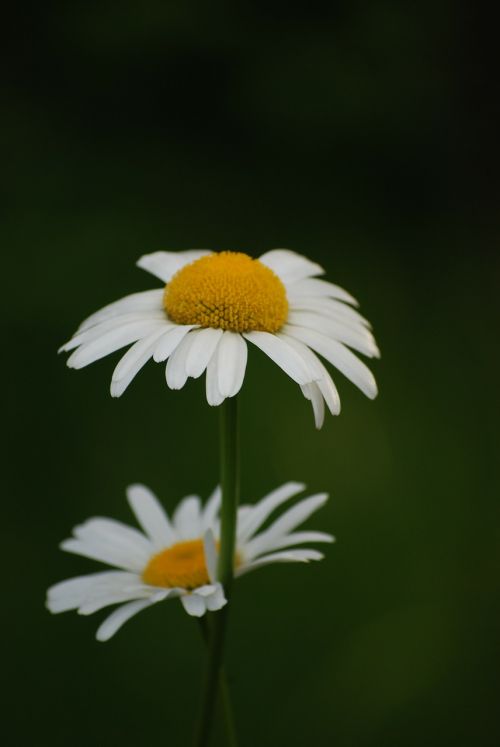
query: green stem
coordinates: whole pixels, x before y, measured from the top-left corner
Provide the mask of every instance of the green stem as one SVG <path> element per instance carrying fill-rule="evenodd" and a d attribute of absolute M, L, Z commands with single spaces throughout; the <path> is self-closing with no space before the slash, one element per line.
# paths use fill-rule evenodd
<path fill-rule="evenodd" d="M 225 672 L 222 666 L 219 675 L 219 692 L 220 700 L 224 722 L 228 747 L 237 747 L 237 740 L 229 688 Z M 207 616 L 199 619 L 202 636 L 207 647 L 210 642 L 210 631 Z"/>
<path fill-rule="evenodd" d="M 221 514 L 221 529 L 217 576 L 224 588 L 225 595 L 229 603 L 232 588 L 236 535 L 237 510 L 239 499 L 239 450 L 238 427 L 238 406 L 237 397 L 227 398 L 220 407 L 220 466 L 222 497 Z M 209 743 L 212 727 L 218 687 L 221 677 L 224 645 L 229 604 L 212 615 L 212 624 L 209 630 L 208 656 L 201 715 L 197 731 L 195 744 L 199 747 L 206 747 Z M 234 729 L 231 718 L 226 723 L 228 730 L 228 738 L 232 747 L 236 745 Z M 222 702 L 229 708 L 228 690 L 225 681 L 221 689 Z"/>
<path fill-rule="evenodd" d="M 220 429 L 220 466 L 222 497 L 221 514 L 221 527 L 220 548 L 218 562 L 218 579 L 224 587 L 226 598 L 229 599 L 232 588 L 236 535 L 237 511 L 239 500 L 240 478 L 238 415 L 238 400 L 236 396 L 225 400 L 221 406 Z"/>

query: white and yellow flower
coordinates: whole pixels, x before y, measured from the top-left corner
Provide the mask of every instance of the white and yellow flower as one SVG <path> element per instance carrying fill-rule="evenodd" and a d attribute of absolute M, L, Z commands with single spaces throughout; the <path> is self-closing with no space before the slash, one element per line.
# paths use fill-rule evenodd
<path fill-rule="evenodd" d="M 379 357 L 379 352 L 368 322 L 353 307 L 358 304 L 351 295 L 338 286 L 316 276 L 325 272 L 319 265 L 292 251 L 277 248 L 255 259 L 243 253 L 194 250 L 175 253 L 161 251 L 141 257 L 137 264 L 164 282 L 163 287 L 129 295 L 99 310 L 84 321 L 72 338 L 60 350 L 73 352 L 66 363 L 73 368 L 81 368 L 132 343 L 112 374 L 111 395 L 120 397 L 148 359 L 166 363 L 166 382 L 171 389 L 181 389 L 189 377 L 197 378 L 206 372 L 206 395 L 209 405 L 217 405 L 238 393 L 243 383 L 247 361 L 247 341 L 257 346 L 300 386 L 305 397 L 312 402 L 317 428 L 322 426 L 326 404 L 332 414 L 340 413 L 340 399 L 332 379 L 318 355 L 338 369 L 370 399 L 377 395 L 376 382 L 370 370 L 349 348 L 369 357 Z"/>
<path fill-rule="evenodd" d="M 97 630 L 97 640 L 104 641 L 112 637 L 124 623 L 141 610 L 165 599 L 179 597 L 187 614 L 200 617 L 207 611 L 217 611 L 226 604 L 223 588 L 216 578 L 217 550 L 220 527 L 218 517 L 221 499 L 220 488 L 216 489 L 204 506 L 196 495 L 183 498 L 170 520 L 153 493 L 143 485 L 132 485 L 127 490 L 128 501 L 143 532 L 110 518 L 93 518 L 73 529 L 73 536 L 60 544 L 63 550 L 106 563 L 116 569 L 73 578 L 54 585 L 48 590 L 47 607 L 53 614 L 74 609 L 86 616 L 111 605 L 120 604 Z M 332 535 L 314 531 L 295 532 L 295 528 L 326 502 L 327 494 L 319 494 L 303 499 L 285 512 L 265 529 L 259 532 L 264 523 L 279 506 L 303 490 L 305 485 L 290 482 L 275 490 L 254 506 L 242 506 L 238 509 L 235 560 L 235 575 L 239 576 L 266 564 L 286 562 L 305 562 L 322 559 L 322 554 L 309 548 L 299 549 L 294 546 L 309 542 L 332 542 Z"/>

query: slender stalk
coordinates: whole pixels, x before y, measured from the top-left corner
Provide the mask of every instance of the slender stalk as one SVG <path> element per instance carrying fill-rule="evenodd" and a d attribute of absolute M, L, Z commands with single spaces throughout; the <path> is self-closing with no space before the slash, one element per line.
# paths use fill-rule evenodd
<path fill-rule="evenodd" d="M 221 406 L 220 429 L 220 469 L 222 494 L 220 551 L 218 561 L 218 580 L 222 583 L 227 598 L 229 599 L 232 587 L 236 536 L 237 509 L 239 501 L 240 477 L 238 415 L 238 396 L 225 400 Z"/>
<path fill-rule="evenodd" d="M 231 596 L 234 564 L 237 511 L 239 499 L 239 448 L 238 425 L 238 406 L 237 397 L 227 398 L 220 407 L 220 469 L 222 494 L 221 517 L 221 532 L 217 574 L 229 603 Z M 199 747 L 207 747 L 211 734 L 218 687 L 221 682 L 222 663 L 229 604 L 221 610 L 212 614 L 212 624 L 209 631 L 207 668 L 205 678 L 201 717 L 197 728 L 195 744 Z M 229 741 L 232 747 L 236 746 L 234 729 L 231 716 L 226 722 Z M 229 708 L 228 690 L 225 680 L 221 689 L 221 695 L 226 713 Z"/>
<path fill-rule="evenodd" d="M 237 747 L 237 740 L 229 688 L 225 672 L 222 666 L 219 675 L 219 697 L 224 721 L 227 743 L 229 747 Z M 208 623 L 207 616 L 202 617 L 204 618 L 199 618 L 200 628 L 204 642 L 208 646 L 210 642 L 210 627 Z"/>

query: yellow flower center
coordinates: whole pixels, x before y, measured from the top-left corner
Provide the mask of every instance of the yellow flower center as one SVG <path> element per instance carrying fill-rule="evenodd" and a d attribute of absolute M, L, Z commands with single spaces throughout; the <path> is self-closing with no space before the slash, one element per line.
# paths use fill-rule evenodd
<path fill-rule="evenodd" d="M 200 258 L 179 270 L 166 286 L 164 296 L 164 307 L 169 317 L 177 324 L 191 324 L 239 332 L 258 330 L 275 333 L 284 325 L 288 314 L 288 304 L 284 285 L 274 272 L 260 262 L 243 253 L 225 251 Z"/>
<path fill-rule="evenodd" d="M 144 582 L 150 585 L 169 588 L 174 587 L 179 587 L 191 590 L 200 586 L 210 583 L 206 566 L 203 542 L 201 538 L 177 543 L 153 556 L 143 572 L 142 577 Z"/>

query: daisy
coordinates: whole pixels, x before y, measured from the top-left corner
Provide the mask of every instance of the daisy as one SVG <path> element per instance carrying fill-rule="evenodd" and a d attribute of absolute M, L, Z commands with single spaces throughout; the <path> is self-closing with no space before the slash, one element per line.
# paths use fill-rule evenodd
<path fill-rule="evenodd" d="M 198 378 L 206 371 L 206 395 L 209 405 L 220 405 L 226 398 L 235 396 L 242 386 L 247 362 L 247 342 L 258 347 L 301 387 L 304 396 L 312 402 L 316 426 L 320 428 L 324 421 L 325 403 L 332 415 L 340 413 L 340 399 L 332 378 L 318 356 L 325 359 L 342 373 L 370 399 L 377 395 L 377 387 L 373 374 L 352 350 L 369 357 L 379 357 L 379 352 L 367 320 L 356 311 L 357 301 L 342 288 L 318 277 L 325 272 L 319 265 L 292 251 L 277 248 L 256 259 L 239 252 L 196 250 L 175 253 L 162 251 L 142 256 L 136 264 L 161 280 L 163 287 L 129 295 L 105 307 L 88 317 L 61 351 L 73 351 L 67 362 L 68 367 L 81 368 L 132 343 L 112 374 L 111 395 L 119 398 L 148 359 L 166 363 L 166 383 L 172 389 L 181 389 L 189 377 Z"/>
<path fill-rule="evenodd" d="M 203 507 L 198 496 L 188 496 L 181 501 L 170 520 L 152 491 L 142 485 L 132 485 L 127 490 L 128 501 L 143 532 L 110 518 L 93 518 L 73 529 L 73 536 L 60 544 L 63 550 L 106 563 L 116 569 L 68 579 L 48 589 L 47 606 L 52 614 L 75 609 L 81 614 L 88 615 L 111 605 L 120 604 L 97 630 L 97 640 L 105 641 L 112 637 L 125 622 L 140 611 L 165 599 L 178 597 L 189 616 L 202 617 L 206 611 L 219 611 L 226 603 L 223 588 L 216 578 L 217 550 L 220 527 L 218 516 L 221 500 L 220 488 L 216 489 Z M 305 562 L 322 559 L 322 554 L 312 549 L 298 549 L 293 546 L 308 542 L 332 542 L 332 535 L 314 531 L 294 532 L 295 528 L 326 502 L 328 495 L 318 494 L 304 499 L 285 512 L 265 529 L 259 532 L 263 524 L 280 505 L 304 490 L 305 485 L 290 482 L 273 491 L 254 506 L 241 506 L 238 511 L 235 559 L 235 575 L 239 576 L 266 564 L 288 562 Z"/>

